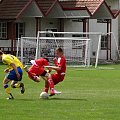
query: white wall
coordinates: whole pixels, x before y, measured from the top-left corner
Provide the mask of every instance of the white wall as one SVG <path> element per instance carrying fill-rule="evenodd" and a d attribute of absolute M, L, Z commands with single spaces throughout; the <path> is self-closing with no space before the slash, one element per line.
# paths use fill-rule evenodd
<path fill-rule="evenodd" d="M 51 28 L 51 29 L 55 28 L 55 29 L 59 29 L 59 23 L 58 19 L 49 19 L 45 18 L 47 19 L 41 19 L 41 31 L 45 31 L 47 29 Z M 59 31 L 60 30 L 58 30 L 58 31 Z"/>
<path fill-rule="evenodd" d="M 25 24 L 25 29 L 26 27 L 25 32 L 25 36 L 29 37 L 27 36 L 32 37 L 36 36 L 36 22 L 35 18 L 26 18 L 25 20 L 24 18 Z"/>
<path fill-rule="evenodd" d="M 90 23 L 89 21 L 90 25 L 89 30 L 90 32 L 94 32 L 99 33 L 97 32 L 103 33 L 107 33 L 107 24 L 105 23 L 97 23 L 97 20 L 95 19 L 90 19 Z M 93 53 L 94 51 L 96 55 L 97 53 L 97 49 L 98 45 L 99 35 L 92 35 L 92 37 L 91 38 L 94 45 L 92 49 L 93 51 Z M 104 59 L 106 59 L 106 54 L 105 50 L 100 50 L 99 58 Z M 90 57 L 95 58 L 95 55 L 94 57 L 92 52 L 91 55 L 92 56 Z"/>
<path fill-rule="evenodd" d="M 111 6 L 111 9 L 118 9 L 120 7 L 119 3 L 120 4 L 119 0 L 104 0 L 107 2 L 108 6 Z"/>
<path fill-rule="evenodd" d="M 0 40 L 0 47 L 11 47 L 11 40 Z"/>
<path fill-rule="evenodd" d="M 25 24 L 25 36 L 23 37 L 35 37 L 36 35 L 36 22 L 35 18 L 27 17 L 29 18 L 23 18 L 16 22 L 24 22 Z"/>
<path fill-rule="evenodd" d="M 82 22 L 72 22 L 72 20 L 70 19 L 65 19 L 64 22 L 64 31 L 67 32 L 65 31 L 72 32 L 82 32 L 83 30 L 83 26 Z M 90 19 L 89 23 L 90 27 L 89 25 L 89 31 L 92 32 L 96 32 L 105 33 L 106 35 L 107 31 L 107 23 L 97 23 L 97 20 L 95 19 Z M 116 59 L 116 55 L 117 51 L 115 50 L 117 50 L 116 43 L 118 43 L 118 19 L 114 19 L 113 21 L 112 19 L 112 32 L 114 33 L 116 41 L 113 39 L 113 35 L 112 38 L 112 59 Z M 96 52 L 98 45 L 99 36 L 97 35 L 90 35 L 90 39 L 91 38 L 93 42 L 92 51 L 95 52 Z M 107 52 L 105 51 L 107 50 L 101 50 L 100 53 L 99 58 L 102 59 L 106 59 Z M 91 57 L 94 58 L 96 57 L 91 53 Z"/>
<path fill-rule="evenodd" d="M 36 36 L 36 29 L 35 18 L 24 18 L 16 22 L 25 22 L 25 36 L 29 37 L 33 37 Z M 11 40 L 0 40 L 0 47 L 11 47 Z"/>
<path fill-rule="evenodd" d="M 83 23 L 81 22 L 72 22 L 72 20 L 70 19 L 65 19 L 64 22 L 64 31 L 67 32 L 65 31 L 72 32 L 83 32 Z M 106 32 L 107 30 L 107 24 L 100 23 L 98 24 L 96 19 L 91 19 L 89 22 L 90 28 L 89 26 L 90 32 L 97 32 L 108 33 Z M 92 52 L 96 52 L 97 50 L 98 45 L 99 35 L 90 35 L 90 37 L 92 40 L 91 57 L 94 58 L 96 57 L 94 56 L 93 56 Z M 100 58 L 102 58 L 106 59 L 106 55 L 104 51 L 101 51 Z"/>
<path fill-rule="evenodd" d="M 112 48 L 111 52 L 112 51 L 111 55 L 112 59 L 116 59 L 117 47 L 116 42 L 118 45 L 118 18 L 116 19 L 112 19 L 112 31 L 113 33 L 111 38 L 112 42 L 111 40 L 112 44 L 111 42 Z M 92 20 L 91 18 L 90 23 L 90 32 L 98 32 L 107 33 L 107 24 L 105 23 L 97 23 L 97 20 Z M 106 59 L 106 54 L 107 56 L 106 50 L 101 50 L 100 53 L 99 58 L 104 59 Z M 115 40 L 113 36 L 113 34 L 115 36 Z"/>
<path fill-rule="evenodd" d="M 65 19 L 64 22 L 64 31 L 65 31 L 68 32 L 66 31 L 71 32 L 83 32 L 83 22 L 73 22 L 72 19 Z"/>
<path fill-rule="evenodd" d="M 115 59 L 118 51 L 117 51 L 117 46 L 118 46 L 118 35 L 119 33 L 118 33 L 118 18 L 115 19 L 112 19 L 112 32 L 113 32 L 113 35 L 112 35 L 112 58 Z M 113 36 L 113 35 L 115 35 Z M 115 37 L 114 37 L 115 36 Z M 116 45 L 117 44 L 117 45 Z"/>

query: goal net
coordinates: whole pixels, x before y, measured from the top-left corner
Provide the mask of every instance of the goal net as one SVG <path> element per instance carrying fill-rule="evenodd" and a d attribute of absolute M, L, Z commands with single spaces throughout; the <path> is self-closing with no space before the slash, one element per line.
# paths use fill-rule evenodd
<path fill-rule="evenodd" d="M 97 66 L 99 55 L 101 39 L 101 33 L 92 33 L 74 32 L 61 32 L 43 31 L 38 31 L 37 37 L 20 37 L 22 38 L 18 41 L 17 52 L 17 56 L 20 57 L 21 61 L 26 64 L 29 64 L 31 59 L 37 59 L 41 57 L 48 57 L 52 65 L 53 61 L 54 56 L 55 58 L 55 51 L 56 47 L 61 47 L 64 51 L 65 56 L 67 61 L 67 65 L 72 66 L 90 66 L 93 61 L 94 61 L 96 67 Z"/>
<path fill-rule="evenodd" d="M 35 59 L 36 52 L 37 42 L 37 38 L 35 37 L 20 37 L 22 38 L 18 39 L 17 44 L 17 51 L 16 56 L 20 59 L 22 63 L 26 64 L 30 64 L 30 60 Z"/>
<path fill-rule="evenodd" d="M 47 56 L 52 62 L 52 60 L 55 56 L 55 50 L 57 47 L 61 47 L 64 51 L 65 56 L 67 61 L 67 65 L 74 66 L 84 66 L 89 65 L 89 49 L 90 39 L 87 37 L 83 37 L 76 34 L 76 35 L 73 34 L 69 32 L 60 32 L 44 31 L 40 31 L 38 32 L 37 41 L 39 43 L 37 43 L 36 58 L 37 60 L 37 58 Z"/>

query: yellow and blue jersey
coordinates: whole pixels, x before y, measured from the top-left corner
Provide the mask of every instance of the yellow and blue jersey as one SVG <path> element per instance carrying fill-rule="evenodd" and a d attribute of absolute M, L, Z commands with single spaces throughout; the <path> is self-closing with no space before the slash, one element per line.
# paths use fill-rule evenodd
<path fill-rule="evenodd" d="M 21 67 L 19 68 L 23 69 L 23 65 L 18 58 L 10 54 L 3 54 L 2 57 L 2 62 L 7 65 L 8 65 L 9 71 L 13 70 L 13 67 L 9 64 L 13 63 L 17 66 L 15 67 Z"/>

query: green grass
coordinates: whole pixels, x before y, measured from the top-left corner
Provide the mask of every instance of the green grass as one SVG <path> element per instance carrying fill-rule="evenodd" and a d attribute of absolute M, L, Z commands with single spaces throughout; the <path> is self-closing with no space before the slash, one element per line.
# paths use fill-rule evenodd
<path fill-rule="evenodd" d="M 0 119 L 3 120 L 120 120 L 120 69 L 120 65 L 116 65 L 100 66 L 101 67 L 105 67 L 105 68 L 109 67 L 110 69 L 96 69 L 96 70 L 93 68 L 89 69 L 73 68 L 67 68 L 67 73 L 64 81 L 56 85 L 56 89 L 63 92 L 62 93 L 61 95 L 51 97 L 50 99 L 46 100 L 39 99 L 39 95 L 42 90 L 44 86 L 44 81 L 41 81 L 41 83 L 36 83 L 32 81 L 27 77 L 26 73 L 24 73 L 23 80 L 25 84 L 26 90 L 25 94 L 21 95 L 19 89 L 11 89 L 13 94 L 15 98 L 14 100 L 6 100 L 7 95 L 6 94 L 2 86 L 2 81 L 5 75 L 3 71 L 5 67 L 6 66 L 2 65 L 0 67 L 1 74 L 0 75 L 0 87 Z M 115 68 L 114 70 L 110 68 Z"/>

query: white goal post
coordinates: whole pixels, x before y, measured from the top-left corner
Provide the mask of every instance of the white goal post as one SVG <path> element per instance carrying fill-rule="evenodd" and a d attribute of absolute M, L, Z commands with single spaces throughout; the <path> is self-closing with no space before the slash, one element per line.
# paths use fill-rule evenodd
<path fill-rule="evenodd" d="M 94 58 L 93 58 L 95 62 L 95 67 L 97 67 L 99 54 L 101 41 L 101 37 L 102 33 L 88 32 L 61 32 L 43 31 L 38 31 L 37 38 L 37 46 L 38 44 L 36 51 L 36 59 L 42 56 L 40 51 L 41 43 L 43 47 L 45 43 L 46 46 L 46 40 L 49 41 L 53 41 L 54 46 L 54 50 L 57 47 L 62 47 L 64 51 L 67 61 L 67 63 L 73 66 L 90 66 L 91 61 L 91 55 L 93 51 L 93 48 L 96 54 Z M 97 43 L 94 43 L 92 36 L 94 36 Z M 93 47 L 93 44 L 96 44 L 95 49 Z M 64 43 L 61 45 L 62 40 Z M 73 64 L 70 63 L 74 62 L 73 63 Z M 50 47 L 49 44 L 48 46 Z"/>
<path fill-rule="evenodd" d="M 20 37 L 22 38 L 18 41 L 17 50 L 17 56 L 20 57 L 21 61 L 26 64 L 32 59 L 37 59 L 41 57 L 45 57 L 47 56 L 50 60 L 52 64 L 52 60 L 55 56 L 55 51 L 56 47 L 61 47 L 64 51 L 65 57 L 66 55 L 67 65 L 72 66 L 90 66 L 92 60 L 95 64 L 95 67 L 97 67 L 99 55 L 100 50 L 101 38 L 102 33 L 88 32 L 61 32 L 43 31 L 38 31 L 37 37 Z M 91 55 L 94 53 L 96 55 Z"/>

